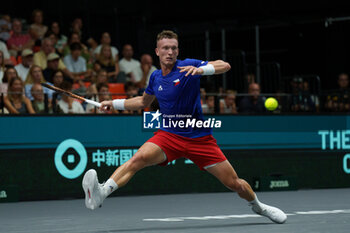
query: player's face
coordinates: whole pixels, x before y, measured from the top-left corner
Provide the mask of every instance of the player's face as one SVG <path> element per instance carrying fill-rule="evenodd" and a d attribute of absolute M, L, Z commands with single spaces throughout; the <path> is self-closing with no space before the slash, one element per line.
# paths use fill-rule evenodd
<path fill-rule="evenodd" d="M 176 61 L 179 52 L 178 45 L 178 41 L 175 39 L 164 38 L 164 39 L 159 40 L 157 43 L 156 53 L 159 58 L 161 66 L 162 65 L 168 66 L 170 65 L 174 65 Z"/>

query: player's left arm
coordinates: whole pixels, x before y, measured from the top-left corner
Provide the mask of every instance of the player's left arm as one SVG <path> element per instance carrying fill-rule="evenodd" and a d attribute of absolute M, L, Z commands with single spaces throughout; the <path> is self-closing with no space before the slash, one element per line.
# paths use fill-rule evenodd
<path fill-rule="evenodd" d="M 230 70 L 231 68 L 230 64 L 229 63 L 222 60 L 218 60 L 214 61 L 209 61 L 207 65 L 198 67 L 192 66 L 185 66 L 177 67 L 180 69 L 180 73 L 185 72 L 186 72 L 186 75 L 184 76 L 193 75 L 206 75 L 221 74 L 226 72 Z"/>

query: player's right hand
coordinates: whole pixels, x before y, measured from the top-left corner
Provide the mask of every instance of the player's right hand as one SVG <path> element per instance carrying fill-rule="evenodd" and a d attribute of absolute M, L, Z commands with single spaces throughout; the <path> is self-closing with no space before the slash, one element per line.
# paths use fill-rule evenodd
<path fill-rule="evenodd" d="M 202 75 L 204 71 L 203 70 L 203 69 L 199 67 L 200 68 L 198 68 L 194 66 L 188 65 L 190 66 L 178 66 L 178 69 L 180 69 L 179 73 L 186 72 L 185 76 L 187 77 L 189 75 Z"/>
<path fill-rule="evenodd" d="M 101 102 L 100 111 L 107 112 L 111 110 L 112 108 L 113 110 L 113 102 L 110 100 L 106 101 Z"/>

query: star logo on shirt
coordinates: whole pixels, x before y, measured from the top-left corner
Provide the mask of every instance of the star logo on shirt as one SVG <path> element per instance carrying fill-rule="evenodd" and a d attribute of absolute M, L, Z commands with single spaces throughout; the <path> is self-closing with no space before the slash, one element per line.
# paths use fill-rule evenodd
<path fill-rule="evenodd" d="M 161 85 L 160 85 L 158 89 L 158 91 L 162 91 L 163 89 Z"/>

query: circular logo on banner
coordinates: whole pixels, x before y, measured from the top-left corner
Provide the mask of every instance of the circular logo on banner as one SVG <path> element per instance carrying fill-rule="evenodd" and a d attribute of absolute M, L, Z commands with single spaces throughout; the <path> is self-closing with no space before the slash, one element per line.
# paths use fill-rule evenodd
<path fill-rule="evenodd" d="M 57 148 L 55 153 L 54 160 L 57 171 L 64 177 L 70 179 L 74 179 L 78 177 L 85 171 L 87 164 L 87 153 L 84 146 L 78 141 L 74 139 L 67 139 L 60 143 Z M 80 159 L 79 163 L 72 169 L 67 168 L 67 167 L 63 162 L 63 156 L 68 149 L 70 149 L 70 148 L 74 149 L 78 155 L 79 155 Z M 71 154 L 68 154 L 67 158 L 67 162 L 73 164 L 75 161 L 75 155 Z"/>
<path fill-rule="evenodd" d="M 350 167 L 348 165 L 348 160 L 350 163 L 350 154 L 345 154 L 345 156 L 343 158 L 343 169 L 345 173 L 350 174 Z"/>

